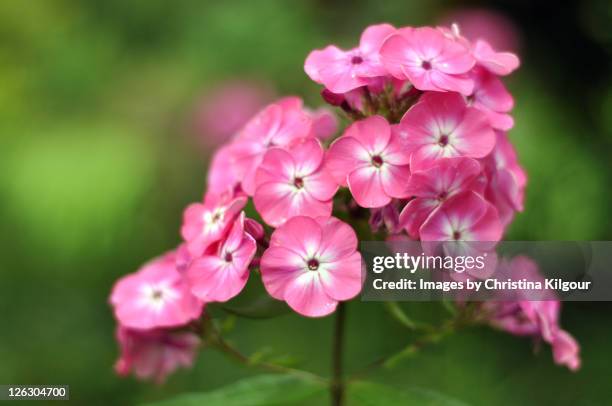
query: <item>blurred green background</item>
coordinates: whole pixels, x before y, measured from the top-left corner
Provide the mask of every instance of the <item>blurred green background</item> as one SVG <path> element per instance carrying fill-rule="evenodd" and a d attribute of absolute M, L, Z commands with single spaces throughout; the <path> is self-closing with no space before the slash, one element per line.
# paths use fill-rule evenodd
<path fill-rule="evenodd" d="M 176 393 L 214 388 L 255 373 L 211 351 L 202 351 L 192 372 L 181 370 L 161 386 L 115 377 L 112 366 L 117 354 L 113 318 L 106 299 L 115 279 L 134 270 L 145 261 L 177 245 L 183 206 L 202 197 L 206 166 L 215 144 L 200 141 L 192 123 L 198 103 L 218 84 L 240 78 L 273 87 L 278 95 L 301 94 L 310 106 L 322 105 L 318 86 L 309 81 L 302 69 L 307 52 L 333 42 L 346 47 L 353 46 L 365 25 L 385 21 L 398 25 L 430 25 L 467 6 L 498 11 L 513 24 L 523 67 L 506 82 L 516 98 L 515 126 L 510 135 L 529 174 L 526 211 L 517 217 L 507 237 L 516 240 L 612 240 L 612 173 L 611 4 L 605 0 L 549 4 L 525 1 L 455 3 L 450 1 L 254 1 L 234 2 L 176 1 L 48 1 L 30 2 L 0 1 L 0 384 L 70 384 L 72 403 L 87 405 L 135 404 L 169 397 Z M 566 303 L 561 322 L 582 344 L 583 369 L 575 375 L 553 364 L 549 347 L 534 353 L 530 342 L 482 327 L 470 329 L 427 349 L 391 371 L 375 374 L 371 379 L 403 387 L 430 388 L 474 405 L 547 404 L 612 404 L 609 381 L 612 371 L 610 303 Z M 266 321 L 240 320 L 229 338 L 248 353 L 267 347 L 274 354 L 295 356 L 306 369 L 327 375 L 332 319 L 311 320 L 289 315 Z M 410 338 L 405 329 L 381 314 L 380 304 L 355 302 L 348 305 L 347 369 L 354 370 L 380 356 L 400 349 Z M 404 309 L 418 318 L 441 312 L 437 304 L 411 304 Z"/>

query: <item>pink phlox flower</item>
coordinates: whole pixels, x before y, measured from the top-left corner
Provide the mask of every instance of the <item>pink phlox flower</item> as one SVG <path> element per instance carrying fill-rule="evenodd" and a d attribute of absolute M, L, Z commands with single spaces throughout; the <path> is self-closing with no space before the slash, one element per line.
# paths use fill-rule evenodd
<path fill-rule="evenodd" d="M 428 217 L 419 230 L 419 234 L 422 241 L 461 241 L 494 242 L 500 241 L 503 230 L 496 208 L 472 190 L 458 194 L 447 200 Z"/>
<path fill-rule="evenodd" d="M 229 193 L 218 195 L 212 193 L 208 193 L 205 198 L 203 203 L 193 203 L 186 208 L 183 215 L 183 223 L 181 229 L 181 235 L 187 244 L 187 248 L 190 254 L 194 257 L 204 254 L 209 247 L 223 238 L 226 233 L 233 223 L 238 214 L 246 204 L 246 197 L 242 196 L 235 197 Z"/>
<path fill-rule="evenodd" d="M 175 252 L 170 252 L 147 263 L 137 272 L 123 277 L 116 282 L 111 293 L 110 302 L 113 307 L 116 319 L 125 327 L 136 329 L 147 329 L 163 327 L 173 327 L 183 325 L 200 316 L 203 308 L 203 302 L 191 294 L 189 287 L 182 275 L 177 269 Z"/>
<path fill-rule="evenodd" d="M 311 51 L 305 62 L 304 69 L 308 76 L 314 81 L 325 86 L 330 92 L 341 94 L 368 84 L 371 78 L 385 75 L 386 71 L 382 65 L 380 59 L 379 50 L 384 40 L 395 31 L 394 27 L 388 24 L 381 24 L 368 27 L 362 34 L 359 46 L 348 51 L 344 51 L 337 47 L 332 45 L 320 50 Z"/>
<path fill-rule="evenodd" d="M 185 274 L 193 294 L 205 302 L 225 302 L 240 293 L 246 284 L 249 276 L 249 266 L 257 248 L 256 242 L 252 236 L 244 231 L 244 224 L 245 218 L 243 211 L 236 219 L 226 238 L 220 243 L 215 253 L 203 255 L 192 262 Z"/>
<path fill-rule="evenodd" d="M 581 362 L 579 354 L 580 348 L 575 339 L 558 325 L 561 307 L 561 302 L 557 300 L 535 300 L 526 300 L 487 302 L 484 309 L 490 313 L 490 321 L 493 326 L 515 335 L 532 337 L 543 340 L 552 346 L 554 360 L 557 364 L 566 366 L 573 371 L 579 369 Z M 511 260 L 503 259 L 501 266 L 508 267 L 515 279 L 523 276 L 529 280 L 543 280 L 536 263 L 532 260 L 524 256 L 518 256 Z M 526 298 L 532 296 L 525 293 Z"/>
<path fill-rule="evenodd" d="M 354 123 L 331 145 L 326 158 L 326 163 L 330 173 L 339 185 L 348 186 L 354 198 L 361 207 L 372 208 L 385 206 L 394 198 L 402 198 L 406 196 L 405 187 L 410 175 L 409 162 L 409 157 L 400 138 L 385 119 L 380 116 L 372 116 Z"/>
<path fill-rule="evenodd" d="M 469 48 L 463 44 L 447 37 L 439 30 L 429 27 L 420 28 L 404 28 L 399 30 L 393 35 L 387 38 L 380 50 L 382 63 L 391 75 L 399 79 L 409 80 L 418 90 L 444 92 L 458 92 L 467 96 L 473 92 L 473 81 L 467 74 L 475 64 L 475 60 Z"/>
<path fill-rule="evenodd" d="M 192 366 L 200 343 L 200 338 L 192 332 L 186 331 L 174 331 L 161 329 L 147 330 L 134 330 L 119 326 L 116 333 L 116 337 L 120 347 L 121 354 L 115 365 L 115 371 L 123 377 L 131 372 L 139 379 L 151 379 L 160 384 L 164 382 L 167 376 L 180 367 L 188 368 Z"/>
<path fill-rule="evenodd" d="M 328 315 L 334 311 L 339 301 L 349 300 L 361 291 L 362 271 L 361 256 L 357 250 L 358 241 L 355 233 L 349 225 L 333 217 L 321 217 L 314 219 L 309 217 L 299 216 L 292 218 L 273 232 L 269 249 L 264 252 L 261 262 L 261 272 L 264 285 L 271 296 L 277 299 L 286 301 L 291 308 L 304 316 L 317 317 Z"/>
<path fill-rule="evenodd" d="M 501 132 L 496 132 L 496 145 L 492 153 L 483 160 L 487 182 L 485 197 L 494 204 L 500 214 L 500 218 L 505 227 L 510 223 L 516 211 L 522 211 L 524 208 L 524 194 L 527 181 L 527 177 L 525 172 L 518 162 L 515 149 L 510 142 L 506 134 Z"/>
<path fill-rule="evenodd" d="M 287 149 L 273 148 L 267 152 L 257 172 L 254 200 L 255 207 L 267 224 L 277 227 L 293 216 L 304 215 L 312 217 L 329 216 L 332 210 L 332 199 L 338 188 L 337 184 L 331 179 L 324 166 L 324 151 L 319 141 L 315 138 L 309 138 L 293 145 Z"/>
<path fill-rule="evenodd" d="M 242 189 L 247 195 L 253 196 L 255 187 L 255 173 L 268 149 L 274 147 L 282 147 L 290 145 L 293 141 L 312 136 L 312 119 L 304 110 L 300 99 L 292 97 L 283 99 L 267 107 L 247 123 L 233 143 L 229 146 L 230 166 L 240 180 Z"/>
<path fill-rule="evenodd" d="M 475 68 L 471 73 L 475 83 L 474 91 L 468 98 L 468 105 L 472 106 L 484 112 L 488 117 L 491 125 L 494 129 L 506 131 L 512 128 L 514 124 L 514 119 L 508 114 L 513 108 L 514 102 L 513 98 L 501 81 L 496 76 L 482 68 Z"/>
<path fill-rule="evenodd" d="M 433 211 L 448 199 L 462 192 L 472 190 L 482 195 L 484 184 L 477 179 L 481 173 L 481 167 L 478 161 L 464 157 L 440 158 L 433 166 L 424 170 L 413 172 L 406 186 L 407 194 L 414 197 L 402 210 L 399 219 L 399 226 L 405 229 L 412 238 L 419 238 L 419 229 Z"/>
<path fill-rule="evenodd" d="M 405 143 L 407 151 L 411 153 L 410 165 L 413 172 L 433 164 L 439 158 L 462 156 L 474 158 L 482 158 L 489 154 L 494 147 L 496 138 L 486 115 L 481 111 L 473 107 L 468 107 L 465 100 L 457 93 L 442 93 L 428 92 L 423 95 L 418 103 L 413 106 L 404 114 L 398 127 L 398 133 Z"/>

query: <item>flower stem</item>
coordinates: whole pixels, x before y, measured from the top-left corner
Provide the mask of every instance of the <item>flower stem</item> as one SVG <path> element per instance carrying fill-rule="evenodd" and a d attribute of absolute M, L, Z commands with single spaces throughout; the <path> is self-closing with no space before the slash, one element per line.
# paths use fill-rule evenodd
<path fill-rule="evenodd" d="M 336 311 L 335 318 L 334 329 L 332 361 L 332 378 L 330 387 L 332 406 L 340 406 L 344 404 L 344 398 L 345 386 L 343 374 L 343 353 L 344 335 L 346 311 L 344 302 L 340 302 Z"/>

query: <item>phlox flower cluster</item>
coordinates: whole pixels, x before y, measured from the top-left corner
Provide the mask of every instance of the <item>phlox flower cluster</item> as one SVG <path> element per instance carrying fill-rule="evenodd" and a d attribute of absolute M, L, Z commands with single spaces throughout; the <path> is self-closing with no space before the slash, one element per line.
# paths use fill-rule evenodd
<path fill-rule="evenodd" d="M 494 50 L 484 39 L 471 43 L 454 28 L 398 28 L 382 23 L 366 28 L 357 47 L 346 51 L 332 45 L 309 53 L 304 66 L 307 76 L 323 86 L 322 96 L 331 106 L 339 106 L 353 122 L 338 135 L 337 121 L 327 109 L 309 110 L 298 97 L 285 97 L 263 108 L 216 151 L 209 168 L 205 196 L 185 209 L 180 233 L 183 241 L 177 248 L 116 282 L 110 298 L 118 324 L 118 339 L 123 351 L 116 370 L 159 380 L 178 367 L 189 365 L 195 354 L 197 324 L 207 303 L 225 302 L 240 294 L 251 278 L 260 278 L 270 297 L 285 302 L 294 311 L 309 318 L 332 314 L 339 303 L 355 297 L 362 287 L 362 263 L 356 230 L 363 222 L 386 239 L 406 238 L 435 241 L 460 240 L 499 241 L 516 211 L 522 210 L 526 176 L 506 133 L 512 126 L 513 99 L 500 78 L 515 70 L 520 63 L 514 54 Z"/>

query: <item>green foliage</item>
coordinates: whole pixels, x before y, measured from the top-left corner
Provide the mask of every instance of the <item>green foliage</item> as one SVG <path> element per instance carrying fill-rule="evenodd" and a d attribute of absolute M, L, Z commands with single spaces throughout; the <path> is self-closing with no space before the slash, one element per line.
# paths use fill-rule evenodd
<path fill-rule="evenodd" d="M 430 390 L 417 389 L 413 388 L 398 388 L 380 384 L 368 382 L 355 382 L 350 385 L 348 389 L 348 405 L 353 406 L 403 405 L 436 406 L 466 406 L 467 404 Z"/>
<path fill-rule="evenodd" d="M 295 377 L 288 375 L 262 375 L 246 379 L 206 393 L 197 393 L 181 395 L 175 398 L 149 404 L 148 406 L 260 406 L 286 405 L 307 400 L 326 391 L 327 387 L 322 382 Z"/>

